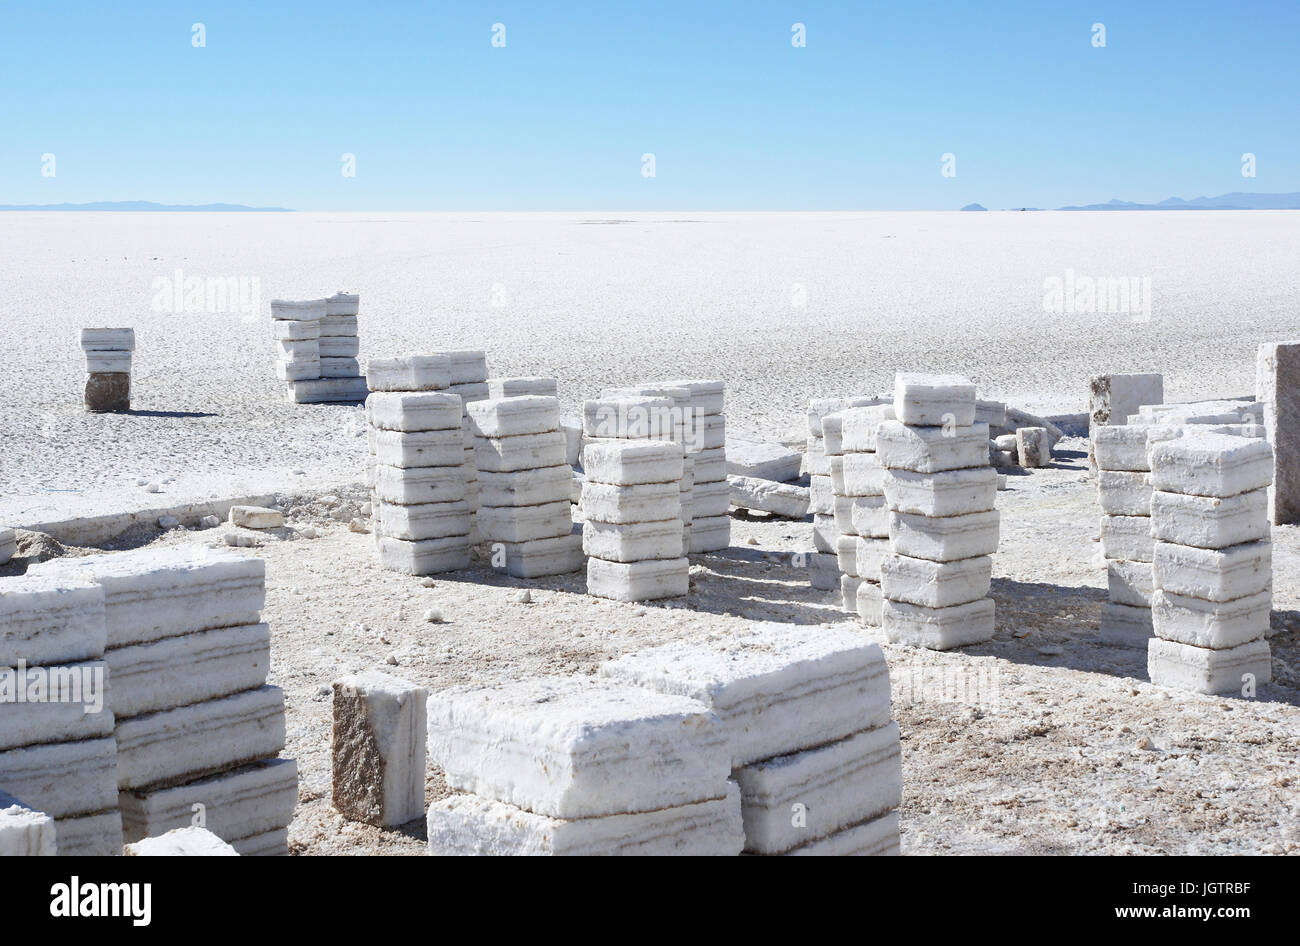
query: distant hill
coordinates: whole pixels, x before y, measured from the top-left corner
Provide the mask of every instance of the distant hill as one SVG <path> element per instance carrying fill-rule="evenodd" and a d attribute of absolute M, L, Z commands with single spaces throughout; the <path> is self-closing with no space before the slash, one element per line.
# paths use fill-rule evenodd
<path fill-rule="evenodd" d="M 69 203 L 42 205 L 0 205 L 0 211 L 84 211 L 155 212 L 292 212 L 289 208 L 271 207 L 251 207 L 243 205 L 222 203 L 202 205 L 175 205 L 163 204 L 147 201 L 121 201 L 119 202 L 97 202 L 77 204 Z"/>
<path fill-rule="evenodd" d="M 987 208 L 978 203 L 971 203 L 961 208 L 962 211 L 987 211 Z"/>
<path fill-rule="evenodd" d="M 1063 211 L 1163 210 L 1300 210 L 1300 193 L 1269 194 L 1235 192 L 1213 197 L 1200 197 L 1190 200 L 1172 197 L 1155 204 L 1143 204 L 1113 199 L 1106 203 L 1060 207 Z"/>

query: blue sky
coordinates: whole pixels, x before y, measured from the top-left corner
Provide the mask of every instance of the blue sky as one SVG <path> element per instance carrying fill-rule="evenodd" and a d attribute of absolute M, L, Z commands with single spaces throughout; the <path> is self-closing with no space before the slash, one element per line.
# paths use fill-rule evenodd
<path fill-rule="evenodd" d="M 1300 3 L 1095 2 L 977 3 L 404 3 L 318 2 L 52 3 L 0 0 L 0 204 L 145 199 L 173 203 L 231 202 L 324 210 L 946 210 L 976 201 L 992 208 L 1257 191 L 1300 191 Z M 1257 155 L 1257 178 L 1241 177 L 1242 153 Z M 806 48 L 791 46 L 793 23 L 806 26 Z M 1106 24 L 1106 48 L 1091 45 L 1095 22 Z M 956 177 L 940 174 L 943 154 L 955 154 Z M 494 23 L 505 24 L 505 48 L 491 46 Z M 341 174 L 344 153 L 356 155 L 356 177 Z M 42 177 L 42 155 L 54 154 L 56 177 Z M 195 22 L 205 24 L 206 47 L 191 45 Z M 644 153 L 655 154 L 655 177 L 641 175 Z"/>

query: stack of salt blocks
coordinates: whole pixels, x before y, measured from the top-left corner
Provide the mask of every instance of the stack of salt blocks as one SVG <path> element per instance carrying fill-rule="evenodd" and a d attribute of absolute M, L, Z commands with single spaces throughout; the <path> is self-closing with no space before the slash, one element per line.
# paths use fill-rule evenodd
<path fill-rule="evenodd" d="M 318 403 L 360 401 L 366 397 L 366 383 L 359 371 L 357 325 L 359 297 L 352 294 L 339 293 L 328 299 L 298 301 L 273 300 L 271 304 L 272 333 L 276 342 L 278 358 L 276 368 L 277 377 L 286 383 L 288 398 L 293 403 Z"/>
<path fill-rule="evenodd" d="M 54 560 L 36 569 L 62 581 L 89 580 L 103 589 L 107 646 L 103 654 L 111 682 L 108 702 L 115 722 L 118 798 L 125 841 L 135 841 L 189 825 L 201 814 L 204 825 L 244 855 L 287 855 L 287 828 L 297 801 L 296 761 L 276 757 L 285 744 L 284 692 L 265 683 L 270 661 L 270 631 L 259 615 L 265 601 L 265 562 L 223 550 L 188 548 L 157 550 L 147 548 L 84 558 Z"/>
<path fill-rule="evenodd" d="M 121 412 L 130 410 L 130 376 L 135 342 L 133 328 L 86 328 L 81 331 L 80 342 L 87 361 L 87 377 L 83 401 L 87 409 L 94 412 Z"/>
<path fill-rule="evenodd" d="M 481 690 L 451 690 L 434 693 L 428 701 L 428 756 L 443 770 L 448 786 L 463 792 L 430 805 L 427 818 L 429 853 L 438 855 L 737 855 L 744 845 L 739 788 L 729 778 L 728 735 L 716 715 L 696 700 L 605 679 L 579 676 L 565 678 L 527 679 Z"/>
<path fill-rule="evenodd" d="M 473 435 L 468 416 L 468 405 L 472 402 L 490 398 L 486 353 L 481 350 L 450 350 L 436 353 L 448 357 L 450 372 L 449 392 L 460 397 L 462 402 L 462 425 L 466 484 L 466 500 L 470 509 L 471 545 L 477 544 L 480 538 L 477 529 L 476 513 L 479 503 L 478 469 Z"/>
<path fill-rule="evenodd" d="M 1196 431 L 1151 446 L 1151 531 L 1154 538 L 1152 613 L 1153 635 L 1148 648 L 1148 669 L 1151 682 L 1203 693 L 1239 692 L 1254 696 L 1254 685 L 1271 682 L 1271 652 L 1266 640 L 1272 604 L 1272 581 L 1268 489 L 1273 477 L 1273 450 L 1266 441 Z"/>
<path fill-rule="evenodd" d="M 122 844 L 122 821 L 118 809 L 117 758 L 113 712 L 107 704 L 105 650 L 107 639 L 104 590 L 95 583 L 30 574 L 0 580 L 0 677 L 8 678 L 5 689 L 28 696 L 32 685 L 61 676 L 79 685 L 59 701 L 29 702 L 7 701 L 0 711 L 0 787 L 33 814 L 13 816 L 39 835 L 32 840 L 39 852 L 47 853 L 48 834 L 56 836 L 59 855 L 120 855 Z M 54 820 L 52 827 L 35 813 Z"/>
<path fill-rule="evenodd" d="M 689 591 L 689 561 L 683 553 L 680 491 L 684 456 L 679 445 L 669 441 L 612 439 L 588 442 L 582 455 L 585 474 L 579 506 L 583 519 L 582 548 L 587 556 L 587 588 L 590 595 L 621 601 L 641 601 L 683 596 Z"/>
<path fill-rule="evenodd" d="M 835 497 L 832 476 L 832 461 L 841 454 L 827 455 L 822 423 L 825 417 L 843 410 L 875 404 L 877 400 L 867 397 L 814 399 L 809 402 L 807 414 L 808 436 L 805 455 L 805 469 L 810 479 L 810 510 L 813 515 L 813 551 L 808 554 L 808 568 L 811 587 L 821 590 L 839 590 L 841 574 L 838 563 L 838 529 L 835 522 Z"/>
<path fill-rule="evenodd" d="M 727 481 L 725 445 L 725 405 L 726 385 L 724 381 L 687 379 L 662 382 L 665 387 L 683 389 L 689 394 L 683 416 L 685 450 L 691 461 L 690 486 L 682 485 L 690 494 L 690 552 L 699 554 L 725 549 L 730 546 L 729 487 Z"/>
<path fill-rule="evenodd" d="M 355 381 L 362 378 L 359 363 L 359 335 L 358 331 L 359 295 L 340 291 L 325 300 L 325 314 L 320 323 L 319 350 L 321 379 L 350 379 L 355 386 Z"/>
<path fill-rule="evenodd" d="M 479 541 L 492 544 L 492 562 L 515 577 L 528 578 L 569 573 L 583 567 L 582 534 L 574 531 L 571 500 L 572 469 L 566 462 L 566 438 L 559 428 L 560 410 L 556 396 L 523 395 L 474 401 L 466 405 L 478 474 L 479 504 L 476 515 Z"/>
<path fill-rule="evenodd" d="M 894 410 L 896 420 L 883 422 L 877 429 L 877 458 L 884 469 L 883 488 L 890 514 L 890 551 L 881 561 L 882 628 L 889 641 L 940 650 L 991 640 L 994 632 L 994 603 L 989 596 L 993 554 L 998 544 L 999 522 L 994 506 L 999 475 L 988 465 L 988 424 L 975 423 L 975 387 L 964 377 L 902 373 L 896 374 Z"/>
<path fill-rule="evenodd" d="M 718 633 L 703 641 L 678 641 L 623 657 L 601 666 L 599 676 L 608 681 L 644 686 L 659 693 L 689 697 L 710 708 L 725 732 L 732 778 L 740 787 L 745 853 L 768 855 L 864 855 L 900 853 L 897 807 L 901 802 L 902 781 L 899 726 L 890 719 L 890 675 L 880 648 L 848 630 L 825 630 L 812 636 L 799 626 L 774 624 L 742 634 Z"/>
<path fill-rule="evenodd" d="M 824 449 L 829 462 L 834 503 L 834 523 L 839 581 L 843 610 L 860 615 L 864 623 L 879 627 L 881 610 L 880 563 L 888 548 L 888 514 L 883 493 L 883 470 L 876 455 L 876 430 L 880 423 L 893 417 L 892 405 L 853 408 L 828 415 L 822 419 Z"/>
<path fill-rule="evenodd" d="M 369 360 L 366 411 L 372 462 L 368 478 L 372 489 L 372 530 L 382 566 L 411 575 L 426 575 L 468 568 L 470 560 L 472 515 L 468 497 L 467 460 L 464 437 L 464 409 L 460 396 L 449 391 L 452 375 L 450 358 L 444 353 Z"/>

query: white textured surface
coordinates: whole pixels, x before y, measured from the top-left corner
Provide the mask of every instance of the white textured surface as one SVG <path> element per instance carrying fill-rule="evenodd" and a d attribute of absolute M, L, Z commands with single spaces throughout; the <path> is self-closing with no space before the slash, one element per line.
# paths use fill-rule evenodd
<path fill-rule="evenodd" d="M 989 431 L 988 424 L 951 427 L 924 427 L 908 426 L 898 421 L 883 421 L 877 431 L 876 455 L 882 467 L 924 473 L 987 466 Z"/>
<path fill-rule="evenodd" d="M 1213 650 L 1156 638 L 1151 638 L 1148 651 L 1148 673 L 1152 683 L 1200 693 L 1243 693 L 1249 682 L 1256 686 L 1271 682 L 1270 647 L 1266 641 L 1258 640 L 1227 649 Z"/>
<path fill-rule="evenodd" d="M 32 810 L 0 790 L 0 857 L 15 856 L 56 856 L 55 820 L 43 812 Z"/>
<path fill-rule="evenodd" d="M 1268 515 L 1268 490 L 1263 488 L 1223 498 L 1208 497 L 1153 491 L 1150 507 L 1152 537 L 1161 541 L 1205 548 L 1219 548 L 1268 538 L 1270 534 Z"/>
<path fill-rule="evenodd" d="M 28 574 L 23 576 L 0 579 L 0 666 L 14 666 L 19 659 L 35 665 L 76 661 L 103 656 L 107 639 L 103 588 L 80 577 Z"/>
<path fill-rule="evenodd" d="M 985 598 L 953 607 L 933 608 L 886 600 L 882 604 L 882 628 L 887 638 L 892 642 L 938 650 L 942 650 L 990 640 L 994 632 L 995 605 L 992 599 Z"/>
<path fill-rule="evenodd" d="M 1272 571 L 1271 542 L 1259 541 L 1219 550 L 1210 550 L 1159 542 L 1154 543 L 1153 574 L 1155 587 L 1205 600 L 1222 602 L 1255 594 L 1271 587 Z"/>
<path fill-rule="evenodd" d="M 127 856 L 239 856 L 236 850 L 212 832 L 200 827 L 189 826 L 174 829 L 162 835 L 148 838 L 125 845 L 123 853 Z"/>
<path fill-rule="evenodd" d="M 1225 497 L 1266 487 L 1273 481 L 1273 451 L 1267 441 L 1198 432 L 1154 445 L 1150 448 L 1153 487 L 1158 490 L 1204 496 Z"/>
<path fill-rule="evenodd" d="M 1268 631 L 1272 599 L 1272 592 L 1266 591 L 1225 602 L 1216 603 L 1157 589 L 1151 596 L 1151 619 L 1154 632 L 1159 638 L 1204 648 L 1225 649 L 1263 638 Z"/>

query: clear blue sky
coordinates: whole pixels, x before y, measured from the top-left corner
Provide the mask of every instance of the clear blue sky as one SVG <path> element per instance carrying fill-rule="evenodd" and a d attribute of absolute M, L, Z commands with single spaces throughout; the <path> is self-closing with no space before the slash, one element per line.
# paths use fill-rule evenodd
<path fill-rule="evenodd" d="M 790 210 L 953 209 L 975 200 L 991 208 L 1256 191 L 1300 191 L 1300 2 L 1228 2 L 820 3 L 414 3 L 318 2 L 64 3 L 0 0 L 0 204 L 145 199 L 173 203 L 233 202 L 311 210 Z M 1258 177 L 1241 177 L 1241 153 L 1257 154 Z M 807 48 L 791 46 L 791 25 L 806 24 Z M 942 154 L 956 155 L 956 178 L 939 174 Z M 1091 45 L 1094 22 L 1106 24 L 1106 48 Z M 506 47 L 491 46 L 493 23 L 506 25 Z M 340 174 L 343 153 L 356 155 L 356 177 Z M 655 154 L 656 177 L 642 177 L 641 155 Z M 206 48 L 191 46 L 194 22 L 206 26 Z M 45 153 L 55 154 L 57 177 L 40 176 Z"/>

